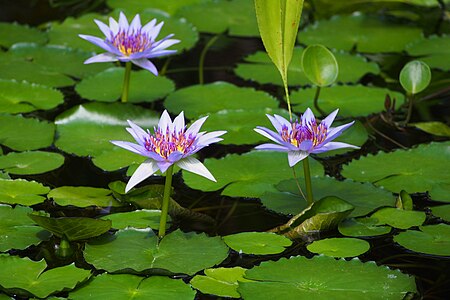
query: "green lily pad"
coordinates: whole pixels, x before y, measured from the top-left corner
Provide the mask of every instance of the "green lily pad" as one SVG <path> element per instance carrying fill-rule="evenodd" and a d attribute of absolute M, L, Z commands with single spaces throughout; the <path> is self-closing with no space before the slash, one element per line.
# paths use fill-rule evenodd
<path fill-rule="evenodd" d="M 6 23 L 0 22 L 0 32 L 2 32 L 0 39 L 0 46 L 8 48 L 14 44 L 20 42 L 29 42 L 43 44 L 47 41 L 47 37 L 45 32 L 41 31 L 36 28 L 29 27 L 25 25 L 21 25 L 17 23 Z"/>
<path fill-rule="evenodd" d="M 4 203 L 13 204 L 17 204 L 27 206 L 29 206 L 44 202 L 46 198 L 43 195 L 47 194 L 51 189 L 39 183 L 34 181 L 29 181 L 22 179 L 0 179 L 0 202 Z"/>
<path fill-rule="evenodd" d="M 0 113 L 0 143 L 5 146 L 18 151 L 33 150 L 50 146 L 53 142 L 55 129 L 55 124 L 32 118 L 25 118 L 21 116 L 1 115 Z"/>
<path fill-rule="evenodd" d="M 114 199 L 109 189 L 98 188 L 77 186 L 78 187 L 70 186 L 65 186 L 52 189 L 48 195 L 48 199 L 53 199 L 58 205 L 65 206 L 71 205 L 79 207 L 87 207 L 91 206 L 106 207 L 114 207 L 121 206 L 121 203 Z"/>
<path fill-rule="evenodd" d="M 145 210 L 138 210 L 130 212 L 116 213 L 104 216 L 100 219 L 105 220 L 110 220 L 112 223 L 112 227 L 116 229 L 124 229 L 130 227 L 141 229 L 148 228 L 158 229 L 160 220 L 161 210 Z"/>
<path fill-rule="evenodd" d="M 86 78 L 76 85 L 75 89 L 84 99 L 106 102 L 111 102 L 116 101 L 121 98 L 125 69 L 116 67 L 114 68 L 110 68 L 91 77 Z M 146 70 L 136 71 L 131 71 L 130 78 L 129 97 L 128 101 L 131 103 L 148 102 L 152 102 L 165 97 L 169 93 L 174 91 L 175 87 L 174 83 L 168 78 L 161 76 L 155 76 Z M 101 85 L 101 89 L 97 88 Z"/>
<path fill-rule="evenodd" d="M 63 165 L 64 161 L 64 157 L 60 154 L 51 152 L 37 151 L 28 151 L 19 153 L 11 152 L 6 155 L 0 157 L 0 168 L 7 172 L 11 174 L 20 175 L 31 175 L 45 173 L 56 169 Z"/>
<path fill-rule="evenodd" d="M 181 280 L 176 280 L 161 276 L 152 276 L 148 278 L 138 277 L 140 276 L 126 274 L 112 275 L 106 273 L 96 276 L 96 277 L 86 285 L 74 291 L 69 294 L 70 299 L 108 299 L 112 300 L 133 299 L 153 299 L 157 300 L 170 299 L 190 300 L 194 299 L 195 293 L 190 287 Z"/>
<path fill-rule="evenodd" d="M 391 231 L 391 226 L 386 226 L 378 225 L 378 220 L 374 218 L 368 217 L 362 218 L 350 218 L 343 221 L 338 225 L 338 229 L 340 233 L 346 236 L 357 237 L 362 237 L 375 236 L 387 234 Z"/>
<path fill-rule="evenodd" d="M 28 216 L 28 214 L 34 211 L 30 208 L 20 206 L 16 206 L 14 209 L 7 205 L 0 205 L 0 219 L 2 220 L 0 223 L 0 253 L 12 249 L 24 249 L 30 246 L 39 244 L 41 241 L 46 240 L 50 237 L 50 234 L 34 223 Z"/>
<path fill-rule="evenodd" d="M 431 71 L 428 65 L 423 62 L 418 60 L 414 60 L 407 63 L 401 70 L 399 78 L 401 85 L 406 92 L 414 95 L 422 91 L 427 88 L 431 80 Z"/>
<path fill-rule="evenodd" d="M 433 215 L 442 219 L 446 221 L 450 221 L 450 204 L 446 204 L 448 205 L 444 205 L 436 206 L 432 207 L 431 210 Z"/>
<path fill-rule="evenodd" d="M 94 157 L 92 160 L 95 166 L 105 171 L 115 171 L 121 169 L 125 167 L 130 166 L 127 171 L 127 176 L 131 176 L 134 172 L 138 165 L 143 162 L 146 158 L 138 155 L 130 151 L 127 151 L 119 147 L 115 147 L 109 151 L 105 151 Z M 136 166 L 131 173 L 130 172 L 131 166 Z M 116 158 L 120 157 L 120 159 Z"/>
<path fill-rule="evenodd" d="M 164 11 L 172 15 L 178 11 L 182 7 L 204 2 L 211 1 L 209 0 L 180 0 L 176 1 L 156 0 L 129 0 L 125 2 L 120 0 L 107 0 L 107 5 L 114 9 L 124 9 L 128 12 L 131 12 L 135 14 L 139 13 L 150 7 Z"/>
<path fill-rule="evenodd" d="M 396 228 L 403 229 L 407 229 L 414 226 L 418 226 L 422 225 L 426 218 L 425 212 L 414 211 L 410 211 L 394 208 L 382 208 L 371 215 L 371 218 L 378 220 L 378 225 L 389 225 Z"/>
<path fill-rule="evenodd" d="M 205 159 L 204 164 L 215 177 L 218 182 L 214 182 L 192 173 L 183 171 L 183 177 L 186 184 L 191 188 L 206 191 L 215 191 L 224 188 L 220 194 L 233 197 L 259 197 L 267 191 L 276 191 L 275 186 L 279 181 L 292 178 L 293 174 L 291 169 L 288 164 L 286 153 L 273 152 L 267 151 L 253 151 L 242 155 L 232 154 L 220 159 Z M 323 175 L 323 168 L 316 160 L 310 160 L 312 176 L 316 176 Z"/>
<path fill-rule="evenodd" d="M 422 144 L 416 148 L 407 150 L 398 150 L 388 153 L 381 152 L 374 155 L 369 155 L 353 161 L 349 164 L 343 166 L 342 176 L 358 181 L 368 181 L 373 183 L 378 186 L 382 186 L 391 191 L 398 193 L 403 189 L 409 193 L 422 192 L 428 191 L 432 199 L 437 201 L 450 202 L 449 194 L 450 188 L 450 180 L 446 162 L 449 156 L 450 142 Z"/>
<path fill-rule="evenodd" d="M 312 177 L 313 194 L 315 199 L 320 199 L 329 196 L 335 196 L 344 199 L 355 207 L 350 216 L 361 216 L 369 213 L 379 207 L 384 206 L 394 206 L 395 200 L 391 192 L 376 187 L 368 183 L 363 184 L 349 180 L 338 181 L 330 177 L 320 177 L 316 178 Z M 266 193 L 261 196 L 261 200 L 264 206 L 271 210 L 286 214 L 299 214 L 306 206 L 305 200 L 301 197 L 294 179 L 290 179 L 282 181 L 276 185 L 277 192 L 273 193 Z M 299 183 L 303 186 L 301 178 Z"/>
<path fill-rule="evenodd" d="M 77 241 L 84 240 L 101 235 L 111 228 L 111 221 L 107 220 L 100 220 L 84 217 L 66 217 L 54 218 L 30 214 L 29 217 L 39 225 L 60 238 L 70 241 Z"/>
<path fill-rule="evenodd" d="M 246 269 L 239 267 L 234 267 L 232 268 L 222 268 L 208 269 L 204 270 L 205 275 L 197 275 L 189 282 L 193 287 L 198 290 L 205 294 L 209 294 L 218 296 L 222 297 L 241 298 L 240 294 L 237 292 L 238 284 L 239 282 L 243 282 L 250 281 L 243 277 Z"/>
<path fill-rule="evenodd" d="M 259 255 L 276 254 L 283 252 L 286 248 L 292 245 L 292 241 L 287 238 L 283 236 L 272 233 L 266 232 L 244 232 L 225 236 L 223 238 L 226 244 L 232 249 L 240 253 Z"/>
<path fill-rule="evenodd" d="M 394 241 L 399 244 L 403 247 L 413 251 L 427 254 L 443 256 L 450 256 L 450 226 L 445 224 L 439 224 L 435 225 L 419 226 L 421 231 L 411 230 L 407 230 L 406 232 L 402 232 L 398 235 L 394 237 Z"/>
<path fill-rule="evenodd" d="M 432 121 L 434 122 L 428 122 L 410 123 L 409 125 L 413 126 L 421 130 L 433 135 L 440 136 L 450 137 L 450 127 L 444 123 L 435 121 L 437 122 Z"/>
<path fill-rule="evenodd" d="M 268 55 L 265 52 L 259 51 L 246 57 L 245 62 L 238 64 L 234 71 L 236 75 L 247 80 L 252 80 L 262 84 L 266 84 L 283 85 L 280 75 L 276 68 L 271 61 Z M 366 74 L 370 73 L 375 74 L 379 74 L 380 70 L 378 66 L 375 62 L 368 62 L 366 58 L 360 55 L 350 54 L 343 51 L 332 51 L 336 59 L 339 66 L 339 73 L 336 81 L 342 83 L 352 83 L 357 82 Z M 293 57 L 288 69 L 288 84 L 294 86 L 300 85 L 302 86 L 311 84 L 303 72 L 301 64 L 301 59 L 304 48 L 299 47 L 295 47 L 293 53 Z"/>
<path fill-rule="evenodd" d="M 440 69 L 446 71 L 450 71 L 450 61 L 448 58 L 450 54 L 450 35 L 437 36 L 433 35 L 425 39 L 419 39 L 410 43 L 406 46 L 406 50 L 410 55 L 415 56 L 419 56 L 421 61 L 422 61 L 432 68 Z"/>
<path fill-rule="evenodd" d="M 278 101 L 267 93 L 261 91 L 257 91 L 252 88 L 246 88 L 238 87 L 229 83 L 223 82 L 217 82 L 209 84 L 201 85 L 196 85 L 180 89 L 169 95 L 164 102 L 165 107 L 173 114 L 178 114 L 183 111 L 187 119 L 194 119 L 201 115 L 204 115 L 220 111 L 225 109 L 234 110 L 238 109 L 247 110 L 258 108 L 278 108 Z"/>
<path fill-rule="evenodd" d="M 368 242 L 360 239 L 352 238 L 328 238 L 324 239 L 315 241 L 307 246 L 307 249 L 311 252 L 333 257 L 355 257 L 360 255 L 366 252 L 371 248 Z"/>
<path fill-rule="evenodd" d="M 68 265 L 47 270 L 47 266 L 44 260 L 37 261 L 33 261 L 26 257 L 22 258 L 15 256 L 0 254 L 0 262 L 2 266 L 0 273 L 0 284 L 4 289 L 12 291 L 22 296 L 30 296 L 30 294 L 40 298 L 44 298 L 55 292 L 74 289 L 76 285 L 88 279 L 91 275 L 91 271 L 77 268 L 74 263 Z"/>
<path fill-rule="evenodd" d="M 402 299 L 407 292 L 416 292 L 415 279 L 397 270 L 392 270 L 384 266 L 377 266 L 374 262 L 363 263 L 357 259 L 349 260 L 338 260 L 325 256 L 316 256 L 311 259 L 300 256 L 288 258 L 282 258 L 277 261 L 262 262 L 261 265 L 246 271 L 244 278 L 255 280 L 251 282 L 240 282 L 238 290 L 244 299 L 283 299 L 287 300 L 302 299 L 313 299 L 317 300 L 328 299 L 342 300 L 347 299 Z"/>
<path fill-rule="evenodd" d="M 180 8 L 175 15 L 186 18 L 190 22 L 201 32 L 217 34 L 227 32 L 230 36 L 251 37 L 259 37 L 259 33 L 255 14 L 255 10 L 253 1 L 243 0 L 234 0 L 230 1 L 207 1 L 195 5 L 191 5 Z"/>
<path fill-rule="evenodd" d="M 314 44 L 322 44 L 330 48 L 340 49 L 349 51 L 355 47 L 358 52 L 374 53 L 385 52 L 402 52 L 407 44 L 422 37 L 422 29 L 408 25 L 403 25 L 390 22 L 384 22 L 376 18 L 366 16 L 358 13 L 358 15 L 336 16 L 328 20 L 321 20 L 314 24 L 308 26 L 300 32 L 298 39 L 299 42 L 309 45 Z"/>
<path fill-rule="evenodd" d="M 374 113 L 382 112 L 384 109 L 384 102 L 387 94 L 389 94 L 391 99 L 396 98 L 398 103 L 402 103 L 404 99 L 404 95 L 400 93 L 391 91 L 385 88 L 369 87 L 360 85 L 350 86 L 344 86 L 336 85 L 322 89 L 319 98 L 320 106 L 327 114 L 339 108 L 339 116 L 344 117 L 348 117 L 365 116 Z M 314 109 L 313 101 L 316 88 L 308 88 L 293 92 L 291 96 L 291 103 L 295 106 L 293 111 L 305 111 L 307 107 L 311 108 L 316 115 L 321 115 Z"/>
<path fill-rule="evenodd" d="M 102 237 L 87 244 L 84 251 L 84 256 L 87 262 L 94 265 L 97 269 L 104 269 L 110 272 L 114 272 L 126 269 L 131 269 L 139 272 L 150 269 L 163 269 L 173 273 L 181 273 L 192 275 L 201 270 L 218 264 L 224 260 L 228 255 L 228 249 L 220 237 L 208 237 L 204 234 L 189 233 L 185 234 L 178 230 L 167 235 L 158 243 L 158 237 L 151 231 L 148 232 L 129 229 L 118 231 L 114 236 L 108 237 Z"/>
<path fill-rule="evenodd" d="M 63 94 L 59 91 L 48 87 L 35 84 L 31 84 L 27 82 L 18 82 L 14 80 L 0 80 L 0 112 L 11 113 L 31 112 L 37 110 L 49 110 L 63 103 Z"/>

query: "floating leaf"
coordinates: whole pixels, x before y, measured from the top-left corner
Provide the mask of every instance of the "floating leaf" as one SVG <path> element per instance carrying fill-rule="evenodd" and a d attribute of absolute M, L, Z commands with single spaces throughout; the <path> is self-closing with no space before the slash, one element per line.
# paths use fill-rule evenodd
<path fill-rule="evenodd" d="M 189 282 L 192 286 L 200 291 L 205 294 L 210 294 L 222 297 L 241 298 L 240 294 L 237 292 L 238 284 L 239 282 L 243 282 L 250 281 L 243 277 L 246 269 L 239 267 L 234 267 L 232 268 L 222 268 L 208 269 L 204 270 L 205 276 L 201 275 L 197 275 Z"/>
<path fill-rule="evenodd" d="M 431 122 L 425 122 L 413 123 L 409 123 L 409 125 L 413 126 L 421 130 L 433 135 L 440 136 L 450 137 L 450 127 L 444 123 L 435 121 Z"/>
<path fill-rule="evenodd" d="M 122 204 L 113 198 L 110 190 L 101 188 L 88 187 L 76 186 L 78 187 L 70 186 L 63 186 L 53 189 L 48 195 L 48 199 L 53 199 L 58 205 L 65 206 L 71 205 L 79 207 L 99 206 L 100 207 L 121 206 Z"/>
<path fill-rule="evenodd" d="M 450 202 L 449 194 L 450 188 L 450 179 L 447 167 L 446 161 L 450 147 L 450 142 L 421 144 L 417 148 L 406 150 L 397 150 L 390 153 L 385 153 L 381 152 L 375 155 L 368 155 L 343 166 L 342 176 L 354 179 L 352 180 L 373 182 L 376 186 L 383 186 L 390 191 L 398 193 L 403 189 L 409 193 L 422 192 L 428 191 L 432 199 L 438 201 Z"/>
<path fill-rule="evenodd" d="M 419 93 L 425 89 L 429 84 L 431 80 L 431 73 L 430 69 L 427 64 L 421 61 L 415 60 L 416 61 L 411 61 L 404 66 L 401 71 L 399 79 L 402 86 L 407 92 L 413 95 Z"/>
<path fill-rule="evenodd" d="M 0 157 L 0 168 L 11 174 L 20 175 L 31 175 L 45 173 L 56 169 L 63 165 L 64 161 L 64 157 L 60 154 L 51 152 L 35 151 L 31 151 L 27 152 L 23 152 L 19 153 L 11 152 L 6 155 Z"/>
<path fill-rule="evenodd" d="M 311 252 L 333 257 L 355 257 L 360 255 L 368 251 L 370 247 L 368 242 L 360 239 L 352 238 L 328 238 L 324 239 L 315 241 L 307 246 L 307 249 Z"/>
<path fill-rule="evenodd" d="M 125 71 L 124 68 L 110 68 L 91 77 L 82 80 L 75 88 L 78 93 L 84 98 L 90 100 L 94 100 L 106 102 L 110 102 L 117 101 L 121 97 L 123 81 Z M 146 70 L 142 70 L 137 72 L 131 71 L 130 78 L 129 97 L 128 101 L 131 103 L 146 102 L 152 102 L 162 98 L 175 89 L 174 83 L 168 78 L 161 76 L 155 76 Z M 102 89 L 97 88 L 101 85 Z"/>
<path fill-rule="evenodd" d="M 406 46 L 406 49 L 409 54 L 413 56 L 420 56 L 420 60 L 422 61 L 432 68 L 440 69 L 446 71 L 450 71 L 450 61 L 448 58 L 450 54 L 450 35 L 445 35 L 439 36 L 433 35 L 425 39 L 418 39 L 412 42 Z M 432 1 L 436 3 L 438 1 Z"/>
<path fill-rule="evenodd" d="M 338 229 L 340 233 L 346 236 L 356 237 L 360 237 L 375 236 L 387 234 L 391 231 L 391 226 L 382 226 L 378 225 L 378 220 L 374 218 L 366 217 L 364 218 L 350 218 L 343 221 L 338 225 Z"/>
<path fill-rule="evenodd" d="M 158 229 L 160 220 L 161 210 L 147 210 L 138 210 L 130 212 L 116 213 L 104 216 L 100 219 L 106 220 L 110 220 L 112 223 L 112 227 L 116 229 L 124 229 L 130 227 L 141 229 L 148 228 Z"/>
<path fill-rule="evenodd" d="M 291 246 L 292 241 L 283 236 L 272 233 L 266 232 L 244 232 L 225 236 L 223 238 L 226 244 L 232 249 L 240 253 L 259 255 L 276 254 L 283 252 L 287 247 Z"/>
<path fill-rule="evenodd" d="M 13 291 L 23 297 L 33 295 L 40 298 L 44 298 L 55 292 L 70 290 L 74 288 L 78 284 L 88 279 L 91 275 L 91 271 L 77 268 L 74 263 L 61 267 L 54 268 L 46 270 L 47 266 L 44 260 L 37 261 L 33 261 L 26 257 L 22 258 L 15 256 L 0 254 L 0 262 L 2 266 L 0 270 L 0 284 L 4 289 Z"/>
<path fill-rule="evenodd" d="M 40 183 L 33 181 L 29 181 L 22 179 L 0 179 L 0 202 L 4 203 L 13 204 L 17 204 L 27 206 L 36 205 L 34 204 L 42 203 L 46 199 L 43 195 L 47 194 L 51 189 L 45 186 Z"/>
<path fill-rule="evenodd" d="M 414 211 L 410 211 L 394 208 L 382 208 L 371 215 L 371 218 L 378 219 L 378 225 L 389 225 L 396 228 L 403 229 L 407 229 L 414 226 L 418 226 L 422 225 L 426 218 L 425 212 Z"/>
<path fill-rule="evenodd" d="M 348 261 L 344 260 L 336 260 L 330 257 L 322 256 L 317 256 L 310 259 L 300 256 L 288 258 L 282 258 L 277 261 L 263 262 L 258 266 L 246 271 L 244 278 L 255 281 L 249 282 L 240 282 L 238 290 L 243 298 L 248 300 L 257 299 L 271 299 L 315 299 L 319 300 L 326 299 L 402 299 L 406 293 L 416 291 L 414 278 L 402 273 L 398 270 L 392 270 L 387 267 L 379 266 L 372 262 L 364 263 L 356 259 Z"/>
<path fill-rule="evenodd" d="M 444 205 L 436 206 L 432 207 L 431 210 L 433 215 L 442 219 L 446 221 L 450 221 L 450 204 L 446 205 Z"/>
<path fill-rule="evenodd" d="M 181 8 L 191 5 L 209 1 L 210 0 L 180 0 L 176 1 L 156 0 L 129 0 L 125 2 L 121 0 L 107 0 L 108 6 L 114 9 L 124 9 L 128 12 L 135 14 L 139 13 L 149 8 L 149 7 L 162 10 L 170 14 L 174 14 Z"/>
<path fill-rule="evenodd" d="M 6 23 L 0 22 L 0 32 L 2 32 L 0 39 L 0 46 L 8 48 L 14 44 L 20 42 L 29 42 L 43 44 L 47 41 L 47 37 L 45 32 L 41 31 L 36 28 L 32 28 L 25 25 L 21 25 L 17 23 Z"/>
<path fill-rule="evenodd" d="M 398 235 L 394 237 L 394 241 L 404 247 L 408 249 L 416 252 L 434 255 L 445 256 L 450 256 L 450 226 L 445 224 L 439 224 L 435 225 L 419 226 L 421 231 L 413 230 L 407 230 L 406 232 L 402 232 Z"/>
<path fill-rule="evenodd" d="M 336 80 L 339 73 L 339 69 L 337 61 L 332 52 L 325 47 L 321 45 L 310 45 L 303 51 L 301 60 L 304 74 L 313 84 L 319 87 L 324 87 L 333 84 Z"/>

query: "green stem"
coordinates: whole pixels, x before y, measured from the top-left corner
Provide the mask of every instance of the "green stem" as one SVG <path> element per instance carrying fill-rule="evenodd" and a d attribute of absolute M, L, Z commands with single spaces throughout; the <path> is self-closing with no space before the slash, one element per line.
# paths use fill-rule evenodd
<path fill-rule="evenodd" d="M 123 103 L 125 103 L 128 101 L 129 85 L 131 69 L 132 65 L 130 61 L 125 63 L 125 69 L 126 67 L 125 71 L 122 94 L 121 99 L 122 104 Z"/>
<path fill-rule="evenodd" d="M 159 73 L 160 76 L 164 76 L 166 73 L 169 65 L 172 59 L 172 57 L 168 57 L 165 61 L 165 62 Z"/>
<path fill-rule="evenodd" d="M 166 177 L 164 190 L 163 201 L 162 205 L 160 221 L 159 230 L 159 238 L 163 238 L 166 232 L 166 225 L 168 212 L 172 182 L 173 169 L 173 165 L 172 165 L 167 169 L 166 173 Z"/>
<path fill-rule="evenodd" d="M 292 112 L 291 108 L 290 99 L 288 88 L 287 79 L 284 77 L 282 78 L 285 92 L 288 108 L 290 120 L 292 123 Z"/>
<path fill-rule="evenodd" d="M 321 89 L 320 85 L 319 87 L 318 85 L 316 91 L 314 98 L 314 107 L 321 115 L 323 117 L 325 116 L 325 112 L 319 107 L 318 102 L 319 97 Z"/>
<path fill-rule="evenodd" d="M 405 127 L 409 122 L 411 118 L 413 106 L 414 99 L 414 95 L 412 94 L 408 94 L 408 109 L 406 118 L 404 122 Z"/>
<path fill-rule="evenodd" d="M 216 41 L 219 37 L 221 35 L 216 35 L 209 40 L 203 49 L 200 56 L 199 61 L 199 84 L 203 84 L 204 82 L 204 63 L 206 55 L 206 54 L 209 49 Z"/>
<path fill-rule="evenodd" d="M 313 204 L 313 196 L 310 171 L 309 161 L 309 157 L 307 157 L 303 160 L 304 178 L 305 176 L 306 193 L 308 206 Z"/>
<path fill-rule="evenodd" d="M 300 194 L 303 198 L 304 200 L 308 200 L 307 199 L 304 194 L 302 190 L 298 179 L 296 175 L 295 167 L 296 166 L 292 167 L 292 169 L 295 181 L 296 181 L 296 184 Z"/>

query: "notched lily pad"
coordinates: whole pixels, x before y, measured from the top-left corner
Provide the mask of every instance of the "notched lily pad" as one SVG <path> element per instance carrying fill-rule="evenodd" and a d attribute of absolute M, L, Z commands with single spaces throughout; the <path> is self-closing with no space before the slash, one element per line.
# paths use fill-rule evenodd
<path fill-rule="evenodd" d="M 402 232 L 398 235 L 394 237 L 394 241 L 406 248 L 413 251 L 432 255 L 445 256 L 450 256 L 450 226 L 445 224 L 439 224 L 435 225 L 419 226 L 420 231 L 414 230 L 407 230 L 406 232 Z"/>
<path fill-rule="evenodd" d="M 333 257 L 355 257 L 360 255 L 368 251 L 370 247 L 368 242 L 360 239 L 352 238 L 328 238 L 324 239 L 315 241 L 307 246 L 307 249 L 311 252 Z"/>
<path fill-rule="evenodd" d="M 426 218 L 425 212 L 413 211 L 409 211 L 396 208 L 382 208 L 371 215 L 371 218 L 378 220 L 378 225 L 389 225 L 396 228 L 403 229 L 407 229 L 414 226 L 418 226 L 422 225 Z"/>
<path fill-rule="evenodd" d="M 0 168 L 7 172 L 11 174 L 20 175 L 31 175 L 45 173 L 56 169 L 63 165 L 64 161 L 64 156 L 58 153 L 39 151 L 30 151 L 26 152 L 20 152 L 22 153 L 11 152 L 6 155 L 0 157 Z"/>
<path fill-rule="evenodd" d="M 240 253 L 259 255 L 276 254 L 283 252 L 286 248 L 292 245 L 292 241 L 283 236 L 272 233 L 266 232 L 244 232 L 225 236 L 223 238 L 226 244 L 232 249 Z"/>
<path fill-rule="evenodd" d="M 48 194 L 48 198 L 53 200 L 59 205 L 63 206 L 74 205 L 72 206 L 83 207 L 96 206 L 100 207 L 121 206 L 122 204 L 115 199 L 112 195 L 111 191 L 107 189 L 90 187 L 74 186 L 63 186 L 54 189 Z"/>
<path fill-rule="evenodd" d="M 29 181 L 22 179 L 0 179 L 0 202 L 10 204 L 17 204 L 27 206 L 29 206 L 44 202 L 46 200 L 45 196 L 51 189 L 45 186 L 40 183 L 33 181 Z"/>
<path fill-rule="evenodd" d="M 343 220 L 338 226 L 338 229 L 340 233 L 346 236 L 357 237 L 362 237 L 375 236 L 387 234 L 391 231 L 391 227 L 387 226 L 379 225 L 378 223 L 378 219 L 369 217 L 362 218 L 351 218 Z"/>

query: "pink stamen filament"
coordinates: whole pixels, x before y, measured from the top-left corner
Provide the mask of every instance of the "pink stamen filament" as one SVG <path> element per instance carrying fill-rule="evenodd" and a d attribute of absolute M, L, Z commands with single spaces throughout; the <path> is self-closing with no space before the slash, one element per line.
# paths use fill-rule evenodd
<path fill-rule="evenodd" d="M 144 148 L 148 151 L 154 152 L 158 154 L 162 157 L 167 159 L 173 152 L 177 151 L 185 154 L 193 151 L 195 147 L 194 144 L 195 140 L 195 136 L 192 135 L 186 136 L 185 132 L 185 128 L 179 131 L 169 132 L 169 128 L 167 127 L 165 133 L 159 126 L 155 131 L 154 135 L 149 134 L 148 138 L 145 138 Z"/>
<path fill-rule="evenodd" d="M 314 119 L 312 121 L 303 126 L 296 121 L 291 124 L 291 128 L 285 125 L 282 128 L 280 134 L 283 140 L 297 147 L 304 141 L 308 140 L 312 141 L 314 147 L 324 142 L 327 136 L 328 128 L 322 123 L 318 125 Z"/>
<path fill-rule="evenodd" d="M 140 28 L 136 31 L 128 32 L 121 30 L 114 36 L 111 36 L 111 43 L 122 53 L 127 56 L 132 55 L 130 54 L 136 53 L 143 52 L 151 46 L 151 42 L 147 34 L 143 33 L 142 34 Z"/>

